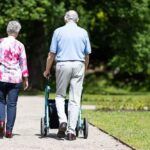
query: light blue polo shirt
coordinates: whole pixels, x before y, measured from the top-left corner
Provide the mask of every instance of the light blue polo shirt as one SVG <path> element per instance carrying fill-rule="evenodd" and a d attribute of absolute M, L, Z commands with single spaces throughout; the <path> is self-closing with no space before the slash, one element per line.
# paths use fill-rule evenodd
<path fill-rule="evenodd" d="M 91 47 L 87 31 L 84 29 L 78 26 L 77 25 L 77 24 L 72 21 L 70 22 L 69 22 L 63 26 L 58 28 L 54 31 L 50 47 L 50 52 L 55 53 L 56 55 L 56 61 L 85 61 L 85 55 L 87 55 L 91 53 Z"/>

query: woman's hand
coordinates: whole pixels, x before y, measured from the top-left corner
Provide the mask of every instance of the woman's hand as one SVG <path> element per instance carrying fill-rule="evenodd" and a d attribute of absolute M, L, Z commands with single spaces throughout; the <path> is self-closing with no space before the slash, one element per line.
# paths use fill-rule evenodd
<path fill-rule="evenodd" d="M 23 81 L 23 86 L 24 90 L 27 90 L 29 85 L 28 81 L 28 77 L 25 77 Z"/>

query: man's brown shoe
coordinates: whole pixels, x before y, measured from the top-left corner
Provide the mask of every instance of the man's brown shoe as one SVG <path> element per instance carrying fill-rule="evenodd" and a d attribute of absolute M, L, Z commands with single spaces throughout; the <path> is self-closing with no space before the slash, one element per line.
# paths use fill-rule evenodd
<path fill-rule="evenodd" d="M 67 136 L 67 140 L 73 141 L 71 140 L 76 140 L 76 136 L 74 134 L 70 133 L 68 133 Z"/>
<path fill-rule="evenodd" d="M 0 137 L 2 138 L 4 136 L 5 128 L 5 122 L 4 121 L 0 121 Z"/>
<path fill-rule="evenodd" d="M 66 137 L 65 136 L 65 134 L 67 127 L 67 123 L 66 122 L 62 122 L 59 127 L 57 135 L 57 137 L 62 138 Z"/>

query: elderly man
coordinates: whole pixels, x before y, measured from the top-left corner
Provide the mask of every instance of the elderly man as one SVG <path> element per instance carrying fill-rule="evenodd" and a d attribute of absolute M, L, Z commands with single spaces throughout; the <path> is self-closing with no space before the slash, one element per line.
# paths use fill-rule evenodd
<path fill-rule="evenodd" d="M 75 130 L 77 124 L 78 116 L 80 108 L 80 103 L 83 83 L 85 71 L 87 68 L 89 61 L 89 55 L 91 52 L 91 48 L 87 31 L 84 29 L 78 26 L 77 23 L 79 20 L 77 12 L 73 10 L 71 10 L 65 13 L 64 19 L 66 23 L 65 25 L 55 30 L 53 35 L 49 53 L 48 54 L 46 68 L 44 75 L 46 78 L 49 76 L 51 68 L 54 58 L 56 59 L 56 99 L 55 97 L 56 103 L 57 111 L 59 119 L 59 123 L 60 123 L 57 135 L 60 139 L 61 138 L 65 137 L 65 133 L 67 129 L 67 139 L 70 140 L 74 140 L 76 139 Z M 68 121 L 65 113 L 64 106 L 64 101 L 66 96 L 66 92 L 69 85 L 70 85 L 69 92 L 68 116 Z"/>

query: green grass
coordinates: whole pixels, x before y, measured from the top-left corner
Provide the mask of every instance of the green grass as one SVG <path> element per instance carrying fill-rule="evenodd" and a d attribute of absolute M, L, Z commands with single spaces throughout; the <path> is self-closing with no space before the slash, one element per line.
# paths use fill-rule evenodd
<path fill-rule="evenodd" d="M 113 94 L 89 94 L 83 93 L 82 103 L 85 104 L 95 104 L 97 107 L 97 109 L 104 110 L 150 110 L 150 93 L 148 92 L 136 92 L 132 93 L 130 92 L 125 94 L 121 93 L 118 90 L 118 95 L 117 93 Z M 20 94 L 21 95 L 28 95 L 32 96 L 39 95 L 44 95 L 44 89 L 43 91 L 35 90 L 30 90 L 24 91 L 22 90 Z M 55 93 L 51 93 L 50 91 L 50 98 L 53 99 L 55 98 Z"/>
<path fill-rule="evenodd" d="M 20 96 L 44 96 L 45 94 L 44 89 L 43 91 L 37 90 L 29 90 L 25 91 L 21 90 L 20 92 Z M 55 93 L 51 93 L 50 91 L 49 98 L 54 99 L 55 97 Z"/>
<path fill-rule="evenodd" d="M 86 116 L 92 124 L 102 129 L 121 140 L 130 145 L 138 150 L 150 150 L 150 112 L 148 111 L 143 112 L 143 110 L 150 110 L 150 93 L 148 92 L 144 92 L 124 93 L 125 94 L 118 92 L 118 95 L 116 91 L 116 94 L 84 94 L 83 97 L 83 104 L 92 104 L 96 105 L 96 111 L 84 110 L 83 112 L 83 116 Z M 140 112 L 136 111 L 140 109 Z M 130 110 L 131 112 L 128 111 Z"/>
<path fill-rule="evenodd" d="M 83 97 L 83 104 L 95 104 L 97 107 L 97 109 L 104 110 L 150 110 L 150 93 L 140 94 L 142 93 L 135 93 L 137 94 L 119 95 L 109 95 L 91 94 L 84 94 Z"/>
<path fill-rule="evenodd" d="M 33 96 L 44 95 L 44 91 L 36 90 L 28 90 L 24 91 L 22 88 L 19 95 L 29 96 Z"/>
<path fill-rule="evenodd" d="M 110 134 L 118 138 L 138 150 L 150 150 L 150 112 L 108 112 L 96 111 L 84 110 L 83 112 L 83 116 L 86 116 L 91 123 L 100 128 L 106 131 Z"/>

